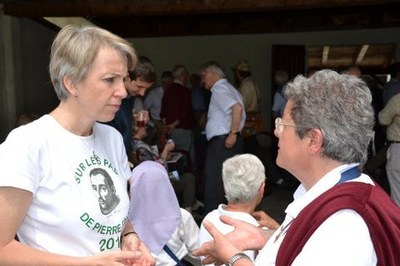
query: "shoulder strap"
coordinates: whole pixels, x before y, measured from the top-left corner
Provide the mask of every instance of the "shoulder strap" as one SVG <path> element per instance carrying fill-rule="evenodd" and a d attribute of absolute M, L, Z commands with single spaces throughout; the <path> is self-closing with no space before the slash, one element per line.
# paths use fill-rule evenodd
<path fill-rule="evenodd" d="M 181 262 L 178 258 L 167 245 L 164 245 L 163 249 L 177 264 L 175 265 L 181 266 L 185 266 L 185 264 Z"/>
<path fill-rule="evenodd" d="M 285 265 L 291 265 L 309 239 L 317 228 L 329 217 L 336 212 L 343 209 L 351 209 L 357 212 L 364 220 L 367 224 L 374 247 L 377 255 L 378 265 L 400 265 L 400 256 L 398 252 L 400 249 L 400 210 L 384 191 L 376 183 L 375 186 L 358 182 L 348 182 L 337 185 L 320 196 L 300 212 L 290 227 L 279 249 L 276 261 L 276 266 Z"/>

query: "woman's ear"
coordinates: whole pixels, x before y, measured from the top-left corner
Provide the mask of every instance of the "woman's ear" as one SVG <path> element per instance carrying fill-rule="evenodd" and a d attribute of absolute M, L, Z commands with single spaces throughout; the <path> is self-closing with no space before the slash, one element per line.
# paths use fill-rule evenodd
<path fill-rule="evenodd" d="M 307 134 L 307 135 L 309 139 L 309 151 L 313 154 L 319 153 L 323 147 L 324 136 L 323 135 L 322 131 L 319 129 L 311 129 Z"/>
<path fill-rule="evenodd" d="M 64 84 L 64 85 L 68 91 L 71 95 L 77 96 L 77 92 L 78 92 L 76 85 L 73 82 L 68 76 L 64 76 L 63 80 Z"/>
<path fill-rule="evenodd" d="M 260 185 L 259 190 L 259 195 L 261 196 L 261 200 L 262 199 L 264 195 L 265 185 L 265 181 Z"/>

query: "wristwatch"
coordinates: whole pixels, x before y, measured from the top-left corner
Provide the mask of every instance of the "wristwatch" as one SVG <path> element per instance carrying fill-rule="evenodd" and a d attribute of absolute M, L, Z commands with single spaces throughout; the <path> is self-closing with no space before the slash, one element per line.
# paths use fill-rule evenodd
<path fill-rule="evenodd" d="M 252 261 L 249 256 L 244 253 L 238 253 L 234 255 L 228 260 L 229 261 L 225 264 L 228 266 L 233 266 L 235 262 L 239 260 L 240 259 L 244 258 L 249 260 Z"/>

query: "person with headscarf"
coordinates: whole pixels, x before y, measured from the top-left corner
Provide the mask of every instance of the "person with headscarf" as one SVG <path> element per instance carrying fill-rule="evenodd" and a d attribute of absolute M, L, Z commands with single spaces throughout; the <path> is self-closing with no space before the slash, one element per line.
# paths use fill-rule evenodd
<path fill-rule="evenodd" d="M 130 181 L 130 201 L 129 217 L 134 228 L 139 237 L 148 247 L 153 255 L 156 259 L 156 265 L 175 265 L 179 264 L 176 260 L 190 259 L 188 255 L 198 247 L 198 239 L 199 229 L 195 221 L 190 213 L 180 207 L 166 170 L 161 164 L 153 161 L 144 161 L 133 169 Z M 173 252 L 172 256 L 167 252 Z M 197 257 L 192 257 L 192 259 L 197 259 Z M 175 260 L 173 256 L 176 256 Z"/>

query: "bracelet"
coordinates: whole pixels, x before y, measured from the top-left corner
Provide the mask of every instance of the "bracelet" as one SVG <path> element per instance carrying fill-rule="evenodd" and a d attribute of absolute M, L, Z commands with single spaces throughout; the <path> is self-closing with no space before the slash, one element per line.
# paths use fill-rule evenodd
<path fill-rule="evenodd" d="M 130 234 L 136 234 L 136 235 L 138 234 L 134 231 L 129 231 L 131 232 L 128 232 L 122 235 L 121 238 L 121 240 L 124 236 L 125 237 Z"/>
<path fill-rule="evenodd" d="M 243 258 L 248 259 L 246 260 L 252 261 L 249 256 L 242 252 L 240 253 L 238 253 L 234 255 L 230 258 L 226 264 L 226 265 L 231 266 L 233 266 L 235 262 Z"/>
<path fill-rule="evenodd" d="M 123 238 L 130 234 L 134 234 L 138 237 L 137 233 L 134 231 L 130 231 L 126 233 L 121 236 L 120 240 L 120 244 L 122 247 L 122 242 Z"/>

